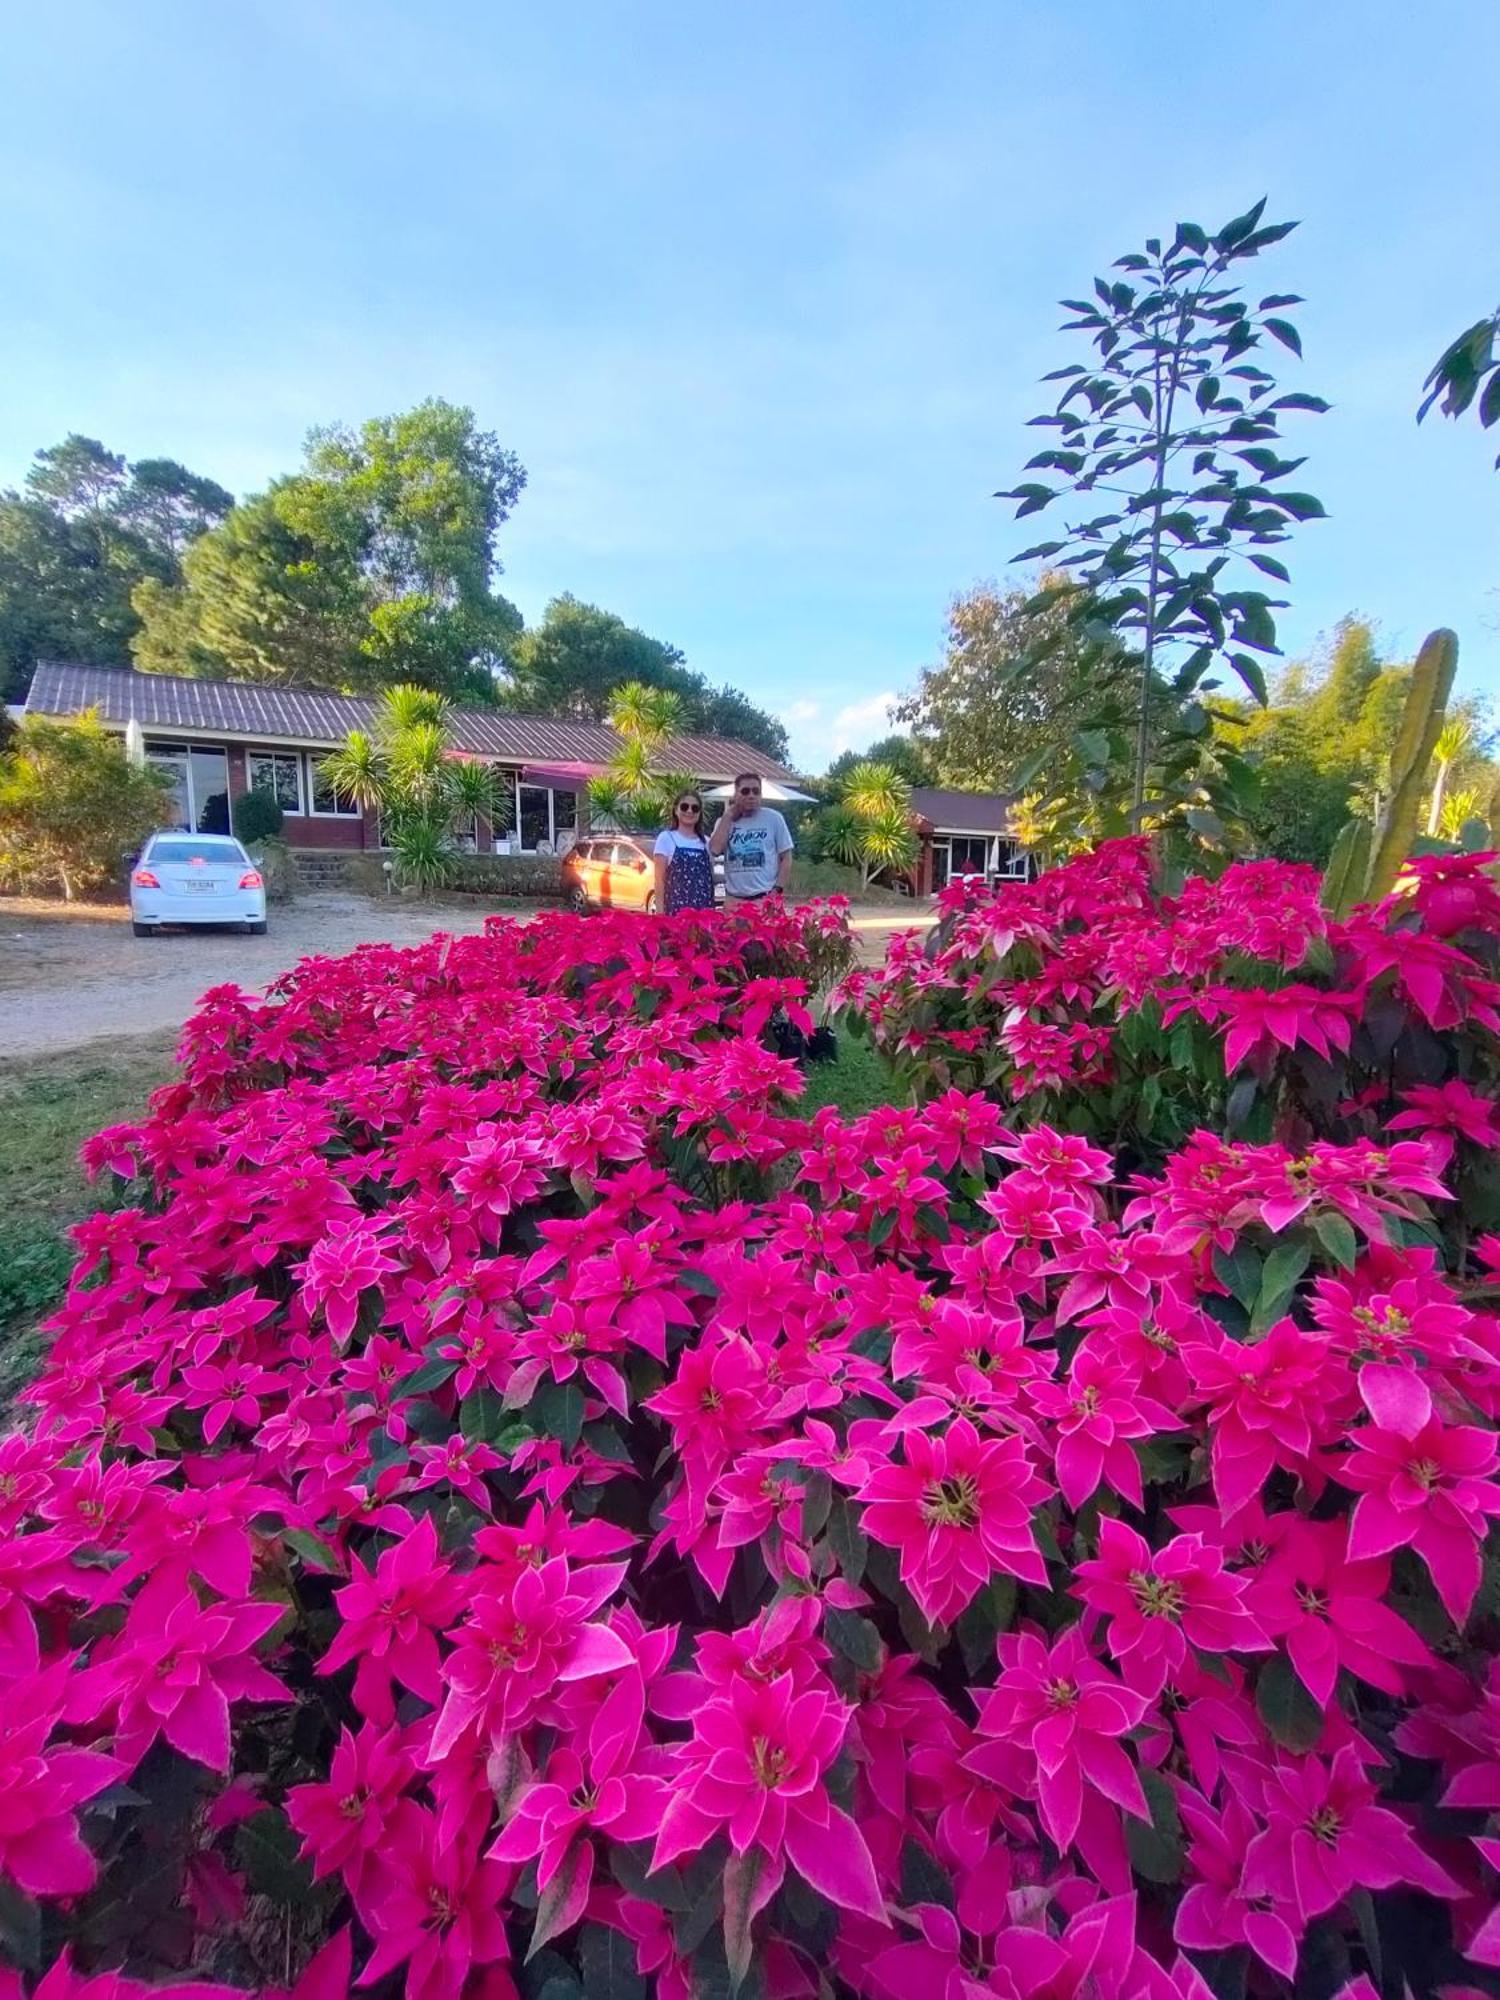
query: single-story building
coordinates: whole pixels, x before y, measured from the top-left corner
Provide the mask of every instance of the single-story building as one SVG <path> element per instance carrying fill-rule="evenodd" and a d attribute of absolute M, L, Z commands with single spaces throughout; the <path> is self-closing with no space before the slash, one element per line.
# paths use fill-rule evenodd
<path fill-rule="evenodd" d="M 972 876 L 990 881 L 1026 879 L 1032 871 L 1031 855 L 1009 834 L 1010 799 L 1002 795 L 916 787 L 910 796 L 920 842 L 913 889 L 918 896 L 934 894 L 953 880 Z"/>
<path fill-rule="evenodd" d="M 159 675 L 70 664 L 40 663 L 35 672 L 24 713 L 60 719 L 95 711 L 104 724 L 135 740 L 147 760 L 170 777 L 183 830 L 228 832 L 232 801 L 255 786 L 273 792 L 285 812 L 284 837 L 293 849 L 356 850 L 380 847 L 379 816 L 336 794 L 320 776 L 319 764 L 355 730 L 370 730 L 378 711 L 377 701 L 317 690 Z M 509 833 L 496 836 L 481 818 L 472 839 L 478 852 L 558 853 L 570 846 L 586 807 L 585 788 L 622 746 L 616 732 L 600 723 L 484 709 L 453 708 L 448 721 L 456 752 L 488 762 L 513 802 Z M 686 735 L 665 745 L 663 761 L 670 768 L 693 771 L 705 786 L 724 783 L 747 769 L 788 787 L 793 775 L 758 751 L 732 739 Z"/>

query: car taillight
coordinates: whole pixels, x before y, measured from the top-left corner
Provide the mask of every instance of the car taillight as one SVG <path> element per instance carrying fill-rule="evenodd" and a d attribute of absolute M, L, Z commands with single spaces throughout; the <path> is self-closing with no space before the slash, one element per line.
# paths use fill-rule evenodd
<path fill-rule="evenodd" d="M 201 855 L 193 855 L 189 857 L 189 865 L 195 867 L 202 867 L 207 865 L 205 858 Z"/>
<path fill-rule="evenodd" d="M 252 869 L 242 875 L 238 885 L 240 889 L 256 889 L 263 886 L 263 878 L 259 872 Z"/>
<path fill-rule="evenodd" d="M 158 889 L 162 886 L 157 875 L 149 869 L 142 868 L 135 871 L 133 881 L 136 886 Z"/>

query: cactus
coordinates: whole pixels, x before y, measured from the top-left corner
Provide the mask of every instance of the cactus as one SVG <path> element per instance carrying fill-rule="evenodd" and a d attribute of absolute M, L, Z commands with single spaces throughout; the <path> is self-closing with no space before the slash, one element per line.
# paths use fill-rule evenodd
<path fill-rule="evenodd" d="M 1417 657 L 1391 762 L 1390 795 L 1374 840 L 1366 894 L 1373 901 L 1389 893 L 1418 836 L 1420 802 L 1456 673 L 1459 641 L 1452 631 L 1441 628 L 1426 637 Z"/>
<path fill-rule="evenodd" d="M 1324 875 L 1322 895 L 1323 906 L 1332 914 L 1344 916 L 1363 898 L 1369 867 L 1372 831 L 1369 821 L 1361 819 L 1347 821 L 1336 838 Z"/>
<path fill-rule="evenodd" d="M 1374 828 L 1366 822 L 1348 821 L 1337 838 L 1325 876 L 1323 899 L 1326 908 L 1342 914 L 1359 902 L 1378 900 L 1392 891 L 1404 861 L 1419 846 L 1419 814 L 1422 792 L 1441 730 L 1456 671 L 1458 643 L 1455 633 L 1442 628 L 1428 635 L 1417 656 L 1392 757 L 1387 801 Z"/>

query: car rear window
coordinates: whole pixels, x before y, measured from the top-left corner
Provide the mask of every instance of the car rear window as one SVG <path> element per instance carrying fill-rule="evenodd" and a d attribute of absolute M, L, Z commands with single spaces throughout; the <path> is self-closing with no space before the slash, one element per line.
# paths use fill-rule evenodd
<path fill-rule="evenodd" d="M 152 847 L 150 857 L 153 862 L 168 864 L 194 863 L 227 865 L 244 864 L 247 858 L 237 844 L 221 841 L 184 839 L 159 841 Z"/>

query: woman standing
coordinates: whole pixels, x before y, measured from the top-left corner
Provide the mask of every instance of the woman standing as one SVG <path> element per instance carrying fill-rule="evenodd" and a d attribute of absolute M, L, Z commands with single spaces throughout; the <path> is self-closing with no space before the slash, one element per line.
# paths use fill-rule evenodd
<path fill-rule="evenodd" d="M 703 809 L 701 796 L 692 790 L 680 793 L 673 808 L 672 825 L 657 837 L 654 850 L 656 908 L 669 914 L 688 909 L 713 909 L 715 900 L 712 857 L 702 829 Z"/>

